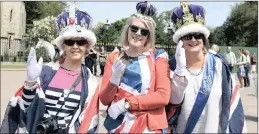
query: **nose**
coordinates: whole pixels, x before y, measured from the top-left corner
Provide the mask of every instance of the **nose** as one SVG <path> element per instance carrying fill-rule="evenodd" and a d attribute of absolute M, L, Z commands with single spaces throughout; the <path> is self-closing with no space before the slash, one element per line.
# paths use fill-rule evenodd
<path fill-rule="evenodd" d="M 141 30 L 139 29 L 136 33 L 137 35 L 141 35 Z"/>
<path fill-rule="evenodd" d="M 73 46 L 73 48 L 78 48 L 78 45 L 76 41 Z"/>
<path fill-rule="evenodd" d="M 191 40 L 193 41 L 197 41 L 196 40 L 193 35 Z"/>

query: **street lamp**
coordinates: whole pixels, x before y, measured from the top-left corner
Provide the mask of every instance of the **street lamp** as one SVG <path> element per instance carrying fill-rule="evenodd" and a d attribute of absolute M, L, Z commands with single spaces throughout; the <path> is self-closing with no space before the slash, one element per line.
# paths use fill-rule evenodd
<path fill-rule="evenodd" d="M 171 41 L 173 28 L 171 25 L 171 23 L 169 23 L 167 27 L 167 33 L 168 37 L 169 41 L 168 39 L 168 43 L 167 50 L 169 56 L 170 54 L 169 55 Z"/>
<path fill-rule="evenodd" d="M 108 19 L 107 17 L 106 23 L 104 25 L 106 34 L 105 35 L 105 40 L 106 50 L 107 50 L 108 41 L 108 37 L 107 33 L 108 35 L 108 30 L 110 26 L 110 24 L 108 20 Z"/>

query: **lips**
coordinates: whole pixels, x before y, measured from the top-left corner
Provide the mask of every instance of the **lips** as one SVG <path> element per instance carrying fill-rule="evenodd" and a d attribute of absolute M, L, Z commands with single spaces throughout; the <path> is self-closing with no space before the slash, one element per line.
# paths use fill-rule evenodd
<path fill-rule="evenodd" d="M 198 44 L 188 44 L 188 46 L 193 47 L 200 45 Z"/>
<path fill-rule="evenodd" d="M 80 52 L 78 51 L 69 51 L 73 54 L 80 54 Z"/>
<path fill-rule="evenodd" d="M 133 41 L 141 41 L 142 39 L 138 37 L 131 37 L 135 40 Z"/>

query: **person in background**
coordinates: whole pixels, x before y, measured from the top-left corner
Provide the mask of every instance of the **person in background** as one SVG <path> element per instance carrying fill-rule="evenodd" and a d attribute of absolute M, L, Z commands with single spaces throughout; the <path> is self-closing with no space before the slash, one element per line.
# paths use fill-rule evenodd
<path fill-rule="evenodd" d="M 173 36 L 173 40 L 177 45 L 175 56 L 176 62 L 176 67 L 174 71 L 171 71 L 172 76 L 171 81 L 171 92 L 170 103 L 173 106 L 178 106 L 176 109 L 168 112 L 168 121 L 173 130 L 173 133 L 242 133 L 246 133 L 246 129 L 245 118 L 242 104 L 235 79 L 228 69 L 228 65 L 222 56 L 207 50 L 209 46 L 208 42 L 209 42 L 208 38 L 210 34 L 209 30 L 205 25 L 205 11 L 203 7 L 199 5 L 188 4 L 186 1 L 182 2 L 180 7 L 174 9 L 171 16 L 171 19 L 174 24 L 176 30 Z M 232 105 L 232 101 L 234 101 L 235 105 Z"/>
<path fill-rule="evenodd" d="M 252 53 L 254 54 L 251 56 L 251 73 L 254 74 L 256 73 L 256 66 L 257 62 L 256 57 L 256 53 Z"/>
<path fill-rule="evenodd" d="M 237 58 L 237 62 L 236 64 L 238 68 L 238 70 L 237 74 L 240 84 L 240 88 L 242 88 L 243 90 L 244 86 L 244 77 L 246 76 L 246 72 L 244 66 L 246 65 L 247 61 L 246 62 L 246 57 L 243 53 L 244 50 L 243 49 L 239 49 L 239 55 L 240 55 L 238 59 Z"/>
<path fill-rule="evenodd" d="M 218 45 L 214 44 L 214 46 L 213 44 L 210 50 L 215 51 L 213 52 L 217 53 L 219 52 L 219 48 Z"/>
<path fill-rule="evenodd" d="M 104 69 L 106 61 L 106 52 L 104 48 L 104 46 L 102 46 L 99 51 L 99 61 L 100 69 L 101 71 L 100 76 L 103 76 L 104 72 Z"/>
<path fill-rule="evenodd" d="M 251 66 L 249 52 L 248 50 L 244 50 L 244 54 L 246 58 L 246 63 L 244 67 L 245 69 L 244 85 L 246 87 L 250 87 L 250 80 L 249 76 L 251 68 Z"/>
<path fill-rule="evenodd" d="M 90 69 L 95 76 L 97 73 L 97 51 L 93 48 L 90 50 L 89 57 L 91 57 L 92 61 L 92 67 Z"/>
<path fill-rule="evenodd" d="M 121 53 L 117 52 L 113 52 L 108 56 L 105 67 L 105 70 L 102 82 L 101 90 L 99 95 L 101 103 L 108 106 L 107 112 L 107 116 L 104 122 L 105 127 L 109 133 L 167 133 L 168 126 L 166 117 L 165 108 L 169 101 L 170 95 L 170 85 L 168 61 L 168 56 L 165 50 L 161 49 L 155 49 L 155 30 L 156 24 L 151 16 L 155 14 L 155 7 L 147 2 L 139 2 L 136 7 L 137 13 L 132 16 L 128 19 L 121 35 L 121 41 L 120 45 L 125 49 Z"/>
<path fill-rule="evenodd" d="M 225 58 L 228 63 L 229 69 L 231 73 L 233 69 L 235 64 L 236 64 L 236 57 L 234 53 L 233 51 L 232 53 L 231 47 L 227 47 L 227 53 L 225 54 Z"/>
<path fill-rule="evenodd" d="M 89 54 L 86 54 L 85 58 L 85 62 L 84 62 L 86 66 L 90 69 L 91 73 L 93 73 L 93 61 L 92 57 L 89 56 Z M 91 50 L 90 49 L 90 51 L 91 51 Z"/>

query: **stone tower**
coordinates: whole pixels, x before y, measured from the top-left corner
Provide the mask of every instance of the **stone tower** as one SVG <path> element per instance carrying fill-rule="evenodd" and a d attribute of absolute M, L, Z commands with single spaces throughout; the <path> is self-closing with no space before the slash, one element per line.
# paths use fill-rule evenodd
<path fill-rule="evenodd" d="M 26 13 L 25 6 L 24 2 L 0 2 L 0 22 L 1 36 L 0 34 L 1 42 L 1 56 L 5 55 L 8 53 L 9 56 L 16 56 L 18 52 L 22 50 L 22 45 L 21 41 L 24 34 L 25 34 L 26 24 Z"/>

